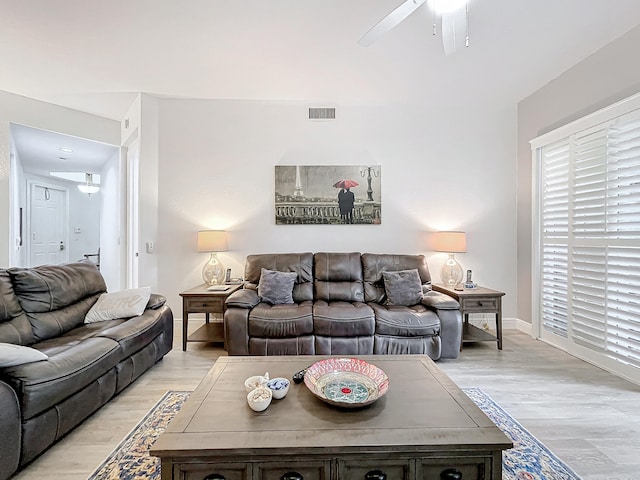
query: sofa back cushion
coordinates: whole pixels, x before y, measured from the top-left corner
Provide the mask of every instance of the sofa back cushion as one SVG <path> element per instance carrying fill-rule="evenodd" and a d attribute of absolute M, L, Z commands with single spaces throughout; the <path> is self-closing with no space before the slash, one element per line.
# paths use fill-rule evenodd
<path fill-rule="evenodd" d="M 39 341 L 57 336 L 82 324 L 87 313 L 100 295 L 106 291 L 106 284 L 95 264 L 89 261 L 82 261 L 61 265 L 47 265 L 30 268 L 8 268 L 15 294 L 22 308 L 25 312 L 31 324 L 36 341 Z"/>
<path fill-rule="evenodd" d="M 297 278 L 293 290 L 293 301 L 296 303 L 313 300 L 313 253 L 284 253 L 282 254 L 258 254 L 246 256 L 244 279 L 246 283 L 245 288 L 257 289 L 261 274 L 263 268 L 269 270 L 283 272 L 293 272 L 297 273 Z"/>
<path fill-rule="evenodd" d="M 321 252 L 314 255 L 314 277 L 315 299 L 330 302 L 334 301 L 357 302 L 364 302 L 364 291 L 361 258 L 361 254 L 356 252 L 348 253 L 327 253 Z"/>
<path fill-rule="evenodd" d="M 417 269 L 424 289 L 426 290 L 430 289 L 431 279 L 425 256 L 423 255 L 408 255 L 378 254 L 364 253 L 362 257 L 365 302 L 373 302 L 382 304 L 386 302 L 386 298 L 383 277 L 382 273 L 386 271 L 397 271 Z"/>
<path fill-rule="evenodd" d="M 0 342 L 26 346 L 35 343 L 35 339 L 31 325 L 25 313 L 20 306 L 19 302 L 14 292 L 9 273 L 4 269 L 0 269 Z"/>

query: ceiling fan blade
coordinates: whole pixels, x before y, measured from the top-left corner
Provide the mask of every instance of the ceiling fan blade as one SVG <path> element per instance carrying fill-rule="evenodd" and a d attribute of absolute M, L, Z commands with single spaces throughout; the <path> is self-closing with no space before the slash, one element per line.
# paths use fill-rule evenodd
<path fill-rule="evenodd" d="M 407 0 L 399 6 L 374 26 L 358 40 L 358 44 L 362 46 L 367 47 L 371 45 L 383 35 L 395 27 L 415 11 L 419 7 L 427 0 Z"/>

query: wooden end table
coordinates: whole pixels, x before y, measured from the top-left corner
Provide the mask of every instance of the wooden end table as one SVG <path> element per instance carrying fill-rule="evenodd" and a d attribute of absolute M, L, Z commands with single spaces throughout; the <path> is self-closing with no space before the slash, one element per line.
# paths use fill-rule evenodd
<path fill-rule="evenodd" d="M 464 316 L 462 343 L 470 343 L 488 341 L 497 341 L 497 348 L 502 351 L 502 298 L 506 293 L 479 286 L 472 289 L 466 289 L 459 291 L 441 284 L 435 284 L 431 287 L 436 291 L 446 294 L 456 299 L 460 304 L 459 310 Z M 496 324 L 496 335 L 493 335 L 486 331 L 476 327 L 469 323 L 469 313 L 491 313 L 495 314 Z"/>
<path fill-rule="evenodd" d="M 185 352 L 187 348 L 187 342 L 213 342 L 224 343 L 224 328 L 223 317 L 225 309 L 225 301 L 227 297 L 242 287 L 242 285 L 226 285 L 226 290 L 208 290 L 208 285 L 202 284 L 191 289 L 184 291 L 179 294 L 183 298 L 182 337 L 182 348 Z M 192 335 L 188 336 L 188 317 L 190 313 L 205 313 L 205 324 L 196 330 Z M 210 322 L 210 314 L 220 314 L 221 318 Z"/>

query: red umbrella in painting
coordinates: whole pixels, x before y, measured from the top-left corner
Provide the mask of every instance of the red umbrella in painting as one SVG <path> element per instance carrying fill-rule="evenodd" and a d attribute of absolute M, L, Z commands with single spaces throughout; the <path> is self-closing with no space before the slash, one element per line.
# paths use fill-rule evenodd
<path fill-rule="evenodd" d="M 359 185 L 358 182 L 348 179 L 342 179 L 344 180 L 340 180 L 333 185 L 333 187 L 338 188 L 349 189 L 355 187 Z"/>

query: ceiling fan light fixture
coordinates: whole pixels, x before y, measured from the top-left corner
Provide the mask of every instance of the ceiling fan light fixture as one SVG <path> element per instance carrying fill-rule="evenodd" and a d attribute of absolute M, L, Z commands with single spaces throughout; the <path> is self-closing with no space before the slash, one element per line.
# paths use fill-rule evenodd
<path fill-rule="evenodd" d="M 79 183 L 78 188 L 82 193 L 90 194 L 96 193 L 100 190 L 100 186 L 93 184 L 93 174 L 89 173 L 86 173 L 86 183 L 80 184 Z"/>

